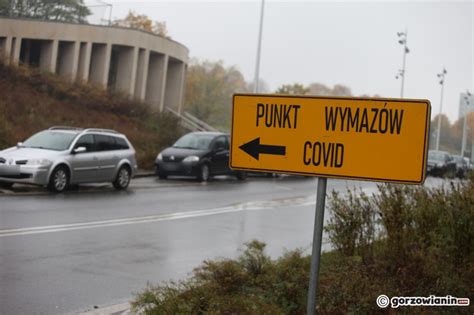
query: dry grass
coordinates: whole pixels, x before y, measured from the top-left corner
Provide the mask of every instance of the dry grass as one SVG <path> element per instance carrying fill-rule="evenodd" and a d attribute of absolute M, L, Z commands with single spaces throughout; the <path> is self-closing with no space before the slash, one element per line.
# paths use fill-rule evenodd
<path fill-rule="evenodd" d="M 25 67 L 8 67 L 0 64 L 0 149 L 13 145 L 19 141 L 23 141 L 34 133 L 54 125 L 64 125 L 88 128 L 92 127 L 114 129 L 127 135 L 137 151 L 137 157 L 140 168 L 147 169 L 153 167 L 153 161 L 158 151 L 170 144 L 183 133 L 176 119 L 170 115 L 154 113 L 146 104 L 130 100 L 122 95 L 107 92 L 100 88 L 89 84 L 72 84 L 55 75 L 42 73 L 38 70 Z"/>

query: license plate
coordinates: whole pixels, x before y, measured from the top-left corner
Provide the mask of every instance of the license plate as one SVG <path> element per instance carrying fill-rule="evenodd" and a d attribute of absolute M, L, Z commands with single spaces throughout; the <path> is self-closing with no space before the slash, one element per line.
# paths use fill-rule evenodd
<path fill-rule="evenodd" d="M 163 164 L 163 169 L 167 171 L 177 171 L 180 167 L 181 166 L 177 163 L 167 163 Z"/>
<path fill-rule="evenodd" d="M 20 166 L 16 165 L 0 165 L 0 177 L 3 176 L 11 176 L 20 175 Z"/>

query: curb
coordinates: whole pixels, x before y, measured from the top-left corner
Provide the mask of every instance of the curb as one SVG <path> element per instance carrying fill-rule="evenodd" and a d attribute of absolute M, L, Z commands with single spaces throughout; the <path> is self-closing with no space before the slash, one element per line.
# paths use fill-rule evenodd
<path fill-rule="evenodd" d="M 131 313 L 131 307 L 129 303 L 121 303 L 123 304 L 119 304 L 108 306 L 102 307 L 96 306 L 95 305 L 93 310 L 86 311 L 84 312 L 80 312 L 79 315 L 130 315 Z"/>
<path fill-rule="evenodd" d="M 134 177 L 134 178 L 138 178 L 151 177 L 156 176 L 154 171 L 142 170 L 138 170 Z"/>

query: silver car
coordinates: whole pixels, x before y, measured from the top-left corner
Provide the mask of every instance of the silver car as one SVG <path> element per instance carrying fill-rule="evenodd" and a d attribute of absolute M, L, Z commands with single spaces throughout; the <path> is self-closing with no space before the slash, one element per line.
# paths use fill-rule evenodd
<path fill-rule="evenodd" d="M 134 148 L 125 136 L 113 130 L 103 129 L 84 129 L 68 127 L 51 127 L 53 128 L 36 133 L 23 143 L 19 142 L 17 146 L 0 151 L 0 185 L 4 187 L 13 185 L 13 183 L 23 183 L 47 186 L 50 191 L 57 192 L 64 191 L 71 184 L 76 184 L 98 182 L 112 182 L 116 189 L 124 189 L 128 187 L 131 178 L 135 175 L 137 168 Z"/>

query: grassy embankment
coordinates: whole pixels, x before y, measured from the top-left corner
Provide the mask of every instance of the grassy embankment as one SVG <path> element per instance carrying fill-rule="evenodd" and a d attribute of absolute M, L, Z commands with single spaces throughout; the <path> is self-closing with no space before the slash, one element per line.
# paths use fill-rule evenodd
<path fill-rule="evenodd" d="M 0 64 L 0 150 L 14 145 L 18 142 L 23 141 L 34 133 L 55 125 L 62 125 L 89 128 L 105 128 L 114 129 L 127 135 L 137 151 L 137 157 L 140 169 L 152 169 L 154 159 L 159 151 L 170 144 L 183 133 L 178 124 L 177 119 L 166 113 L 159 114 L 152 112 L 147 105 L 130 99 L 122 95 L 105 91 L 101 88 L 90 84 L 71 84 L 58 76 L 40 72 L 39 70 L 25 67 L 10 67 Z"/>
<path fill-rule="evenodd" d="M 322 254 L 320 275 L 318 312 L 322 314 L 376 314 L 382 311 L 376 304 L 376 299 L 381 293 L 390 297 L 399 296 L 452 296 L 471 299 L 471 307 L 400 307 L 395 312 L 423 314 L 433 313 L 454 314 L 473 314 L 474 269 L 474 183 L 472 179 L 442 188 L 432 189 L 394 185 L 380 185 L 378 194 L 370 197 L 361 192 L 349 191 L 347 195 L 331 194 L 328 205 L 333 216 L 326 228 L 335 250 Z M 194 270 L 192 278 L 180 282 L 149 286 L 136 296 L 132 304 L 134 311 L 140 314 L 304 314 L 309 277 L 310 257 L 298 250 L 289 252 L 274 261 L 264 253 L 265 244 L 254 241 L 246 245 L 241 256 L 235 260 L 206 261 Z"/>

